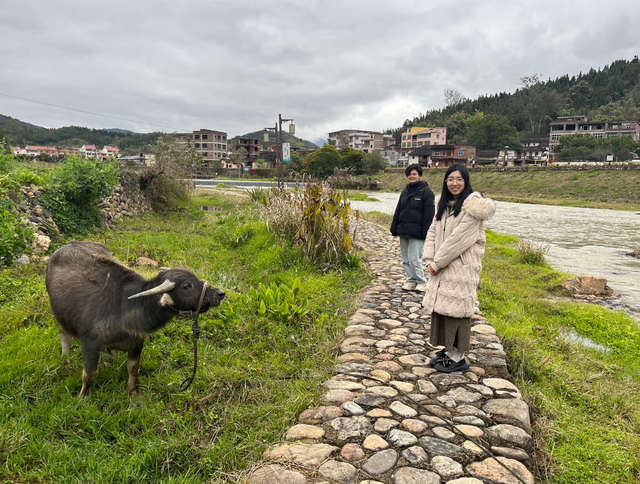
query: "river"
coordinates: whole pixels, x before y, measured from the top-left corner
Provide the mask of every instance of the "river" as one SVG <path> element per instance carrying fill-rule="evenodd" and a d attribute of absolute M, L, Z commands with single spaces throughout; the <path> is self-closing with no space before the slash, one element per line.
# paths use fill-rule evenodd
<path fill-rule="evenodd" d="M 502 202 L 497 202 L 496 215 L 484 225 L 495 232 L 550 243 L 550 252 L 545 258 L 557 270 L 577 275 L 589 275 L 607 278 L 609 286 L 622 297 L 611 304 L 613 308 L 623 307 L 637 318 L 640 318 L 640 259 L 625 255 L 640 247 L 640 214 L 635 212 Z M 399 197 L 398 193 L 379 193 L 369 192 L 368 196 L 380 200 L 376 202 L 350 201 L 352 208 L 364 211 L 376 211 L 393 214 Z"/>

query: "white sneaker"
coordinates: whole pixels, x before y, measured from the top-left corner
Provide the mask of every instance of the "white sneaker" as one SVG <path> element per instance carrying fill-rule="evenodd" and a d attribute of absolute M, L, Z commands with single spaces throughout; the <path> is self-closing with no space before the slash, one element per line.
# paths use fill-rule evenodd
<path fill-rule="evenodd" d="M 401 289 L 406 290 L 408 291 L 413 290 L 416 288 L 416 283 L 414 283 L 408 282 L 401 286 Z"/>
<path fill-rule="evenodd" d="M 415 288 L 415 291 L 421 292 L 425 292 L 427 287 L 427 283 L 420 283 L 422 284 L 417 284 Z"/>

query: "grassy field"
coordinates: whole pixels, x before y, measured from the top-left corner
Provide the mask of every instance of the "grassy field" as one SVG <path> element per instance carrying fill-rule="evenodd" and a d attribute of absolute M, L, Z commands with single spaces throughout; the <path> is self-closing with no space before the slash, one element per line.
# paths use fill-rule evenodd
<path fill-rule="evenodd" d="M 106 244 L 118 259 L 132 265 L 140 255 L 149 257 L 166 266 L 183 266 L 228 293 L 221 307 L 200 316 L 202 334 L 199 345 L 198 378 L 187 392 L 178 391 L 179 384 L 191 374 L 193 359 L 190 319 L 176 319 L 147 340 L 141 362 L 142 401 L 131 401 L 126 391 L 126 353 L 102 353 L 98 377 L 89 398 L 78 399 L 82 369 L 79 345 L 73 342 L 70 367 L 62 365 L 57 331 L 44 286 L 44 264 L 1 269 L 0 275 L 0 482 L 131 483 L 156 482 L 173 483 L 236 482 L 260 457 L 267 444 L 279 440 L 302 410 L 318 404 L 322 382 L 330 375 L 347 317 L 353 312 L 358 291 L 369 282 L 365 268 L 323 272 L 305 263 L 300 250 L 276 238 L 259 219 L 245 196 L 213 194 L 193 200 L 192 207 L 206 205 L 219 207 L 220 212 L 203 212 L 191 208 L 171 215 L 156 214 L 120 224 L 117 230 L 95 233 L 90 239 Z M 309 313 L 300 320 L 261 316 L 249 308 L 256 302 L 249 289 L 273 283 L 291 286 L 300 282 L 296 305 L 307 299 Z M 140 270 L 151 277 L 156 269 Z"/>
<path fill-rule="evenodd" d="M 485 195 L 497 200 L 528 203 L 628 210 L 640 211 L 640 171 L 550 171 L 503 172 L 475 171 L 471 173 L 471 182 L 474 189 L 482 191 Z M 407 182 L 404 174 L 386 172 L 375 177 L 383 182 L 385 190 L 398 191 L 405 187 Z M 430 169 L 424 170 L 423 178 L 437 194 L 441 191 L 445 169 Z"/>
<path fill-rule="evenodd" d="M 548 264 L 532 265 L 521 263 L 517 256 L 516 238 L 487 231 L 487 245 L 478 296 L 483 313 L 496 328 L 508 355 L 508 364 L 515 381 L 532 410 L 535 444 L 536 482 L 560 484 L 588 483 L 629 484 L 640 482 L 640 329 L 636 321 L 623 314 L 597 306 L 573 302 L 561 297 L 560 282 L 566 275 L 553 270 Z M 389 227 L 391 215 L 372 212 L 360 214 L 363 218 Z M 581 336 L 605 349 L 595 349 L 572 343 L 572 334 Z"/>

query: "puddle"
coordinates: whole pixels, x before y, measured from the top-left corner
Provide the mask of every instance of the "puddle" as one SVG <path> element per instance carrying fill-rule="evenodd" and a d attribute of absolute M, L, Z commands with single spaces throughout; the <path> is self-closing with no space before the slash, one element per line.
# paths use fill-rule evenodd
<path fill-rule="evenodd" d="M 560 335 L 564 341 L 573 344 L 581 345 L 581 346 L 598 350 L 606 354 L 610 352 L 609 348 L 601 344 L 597 343 L 593 341 L 588 338 L 578 334 L 575 330 L 566 328 L 560 332 Z"/>

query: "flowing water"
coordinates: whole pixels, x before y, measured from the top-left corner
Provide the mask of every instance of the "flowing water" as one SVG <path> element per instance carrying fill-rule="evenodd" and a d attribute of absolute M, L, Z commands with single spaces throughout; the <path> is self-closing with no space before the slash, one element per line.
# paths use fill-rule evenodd
<path fill-rule="evenodd" d="M 546 257 L 549 263 L 557 270 L 577 275 L 588 275 L 606 278 L 610 287 L 622 297 L 610 304 L 614 308 L 622 307 L 640 319 L 640 259 L 625 255 L 640 248 L 640 213 L 612 210 L 498 202 L 495 217 L 485 223 L 485 227 L 497 232 L 549 243 L 550 251 Z M 379 202 L 351 201 L 352 208 L 364 211 L 376 211 L 393 214 L 400 194 L 382 193 L 368 193 L 369 197 L 376 198 Z"/>

